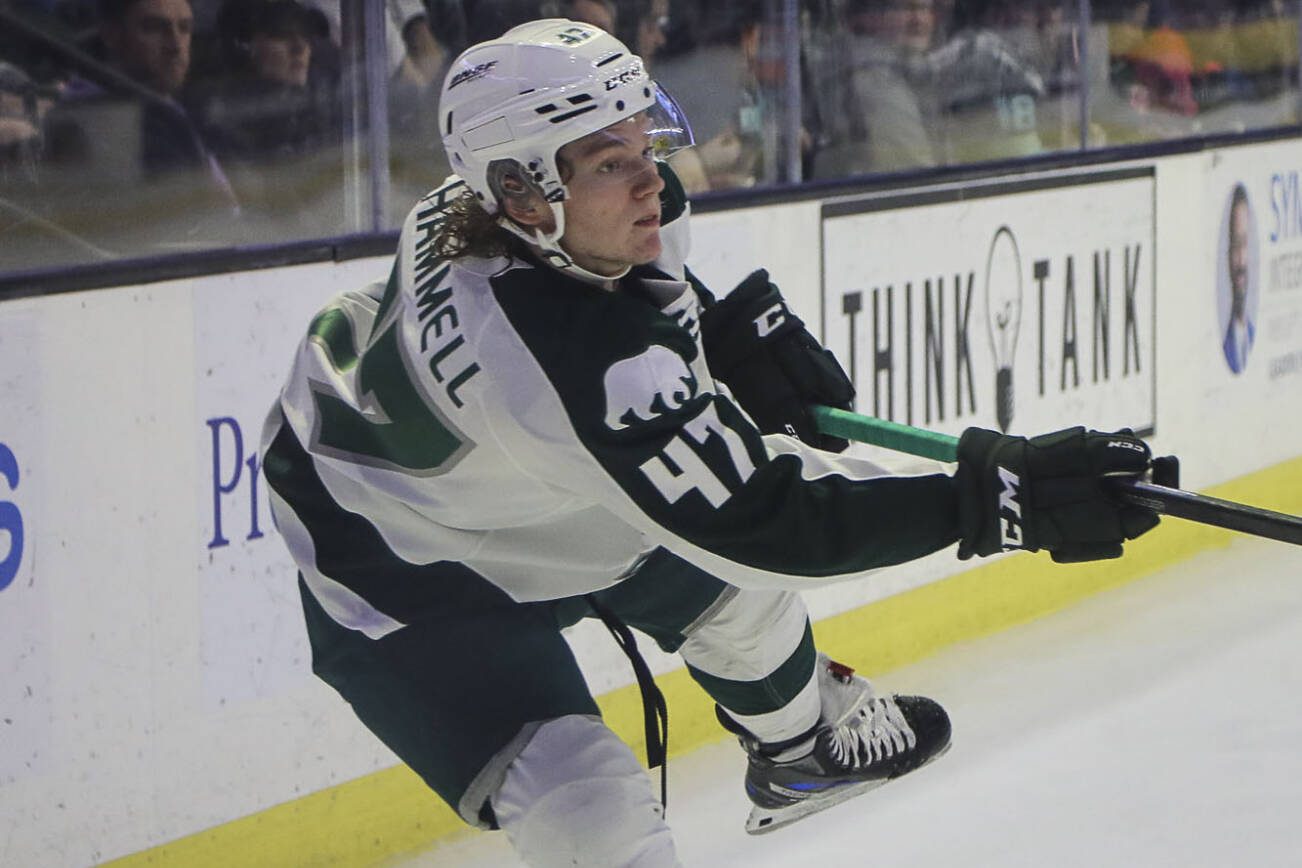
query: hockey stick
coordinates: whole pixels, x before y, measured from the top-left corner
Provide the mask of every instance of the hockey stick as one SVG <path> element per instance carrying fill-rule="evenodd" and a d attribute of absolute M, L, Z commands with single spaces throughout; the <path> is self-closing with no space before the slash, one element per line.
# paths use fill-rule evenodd
<path fill-rule="evenodd" d="M 1110 480 L 1110 485 L 1115 496 L 1123 501 L 1147 507 L 1159 513 L 1302 546 L 1302 517 L 1295 516 L 1137 480 Z M 816 406 L 814 410 L 815 419 L 822 433 L 940 461 L 952 462 L 957 460 L 957 437 L 825 406 Z"/>

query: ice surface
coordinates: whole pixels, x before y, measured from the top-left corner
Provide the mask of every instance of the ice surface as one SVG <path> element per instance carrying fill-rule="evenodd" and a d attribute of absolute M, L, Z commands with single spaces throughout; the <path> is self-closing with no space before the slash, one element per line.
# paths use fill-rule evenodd
<path fill-rule="evenodd" d="M 748 805 L 740 787 L 745 762 L 737 746 L 727 739 L 671 761 L 668 818 L 687 866 L 963 866 L 969 868 L 1144 866 L 1302 866 L 1302 548 L 1243 537 L 1226 549 L 1213 551 L 1040 620 L 962 645 L 876 679 L 887 690 L 928 694 L 946 705 L 954 722 L 954 746 L 947 756 L 913 775 L 769 835 L 753 837 L 742 832 Z M 450 842 L 399 864 L 413 866 L 517 866 L 504 836 L 493 832 Z M 1057 568 L 1045 559 L 1044 581 L 1052 583 Z M 846 661 L 869 669 L 869 661 Z"/>

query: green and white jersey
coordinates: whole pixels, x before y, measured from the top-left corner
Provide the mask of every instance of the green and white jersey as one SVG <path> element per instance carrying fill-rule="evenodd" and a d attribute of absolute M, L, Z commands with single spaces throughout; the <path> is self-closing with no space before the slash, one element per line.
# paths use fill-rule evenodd
<path fill-rule="evenodd" d="M 636 269 L 611 288 L 593 285 L 547 265 L 513 258 L 441 260 L 430 245 L 446 203 L 465 189 L 455 179 L 420 202 L 405 223 L 388 282 L 341 294 L 313 319 L 264 434 L 264 462 L 277 523 L 309 588 L 336 621 L 377 637 L 449 604 L 470 575 L 484 579 L 512 601 L 534 601 L 583 594 L 617 583 L 660 545 L 731 584 L 798 588 L 814 579 L 833 580 L 931 553 L 958 539 L 953 480 L 943 474 L 915 477 L 885 476 L 869 462 L 812 449 L 785 435 L 761 435 L 707 368 L 697 325 L 701 297 L 689 282 L 649 277 L 651 270 Z"/>

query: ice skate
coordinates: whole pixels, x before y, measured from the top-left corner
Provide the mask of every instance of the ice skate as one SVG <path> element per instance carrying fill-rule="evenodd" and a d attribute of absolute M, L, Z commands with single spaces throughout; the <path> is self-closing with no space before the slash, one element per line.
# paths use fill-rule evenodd
<path fill-rule="evenodd" d="M 950 719 L 940 705 L 922 696 L 877 696 L 868 680 L 853 675 L 853 670 L 819 654 L 818 673 L 822 710 L 820 721 L 812 732 L 793 743 L 763 745 L 719 710 L 719 717 L 724 726 L 737 734 L 749 757 L 744 787 L 754 805 L 745 826 L 748 834 L 767 833 L 851 798 L 916 769 L 939 756 L 950 746 Z"/>

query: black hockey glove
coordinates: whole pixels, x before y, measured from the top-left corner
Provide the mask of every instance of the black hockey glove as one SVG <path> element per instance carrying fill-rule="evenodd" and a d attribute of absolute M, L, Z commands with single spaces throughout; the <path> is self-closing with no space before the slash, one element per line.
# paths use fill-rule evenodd
<path fill-rule="evenodd" d="M 853 385 L 833 355 L 823 348 L 785 304 L 777 287 L 769 281 L 768 272 L 762 269 L 751 274 L 726 297 L 703 312 L 700 323 L 707 363 L 713 375 L 724 383 L 763 433 L 790 433 L 809 445 L 832 451 L 843 451 L 848 441 L 819 433 L 810 406 L 818 403 L 850 410 L 854 392 Z"/>
<path fill-rule="evenodd" d="M 1127 429 L 1111 434 L 1076 427 L 1027 439 L 973 427 L 965 431 L 959 440 L 957 480 L 961 537 L 957 556 L 962 559 L 993 554 L 1006 549 L 1049 550 L 1055 562 L 1066 563 L 1121 557 L 1123 543 L 1157 526 L 1159 516 L 1151 509 L 1118 502 L 1105 491 L 1103 477 L 1142 475 L 1150 467 L 1151 453 L 1147 445 Z"/>

